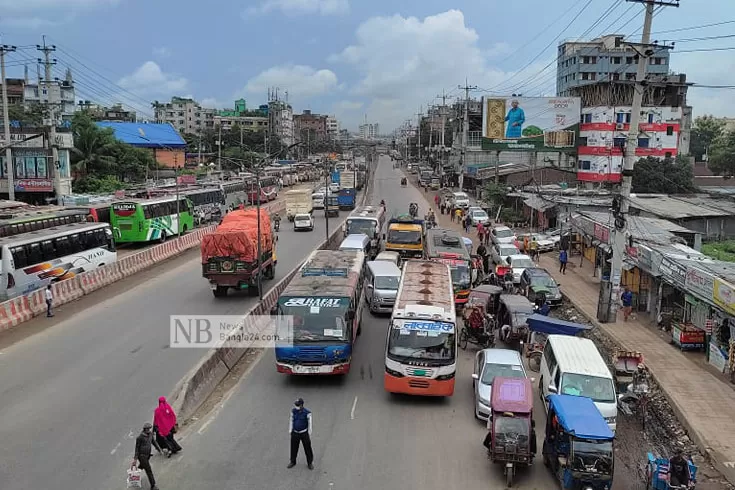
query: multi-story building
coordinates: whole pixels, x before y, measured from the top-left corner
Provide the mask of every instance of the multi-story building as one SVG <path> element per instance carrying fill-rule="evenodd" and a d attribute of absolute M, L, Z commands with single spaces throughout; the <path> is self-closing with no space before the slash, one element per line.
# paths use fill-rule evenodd
<path fill-rule="evenodd" d="M 379 134 L 379 123 L 366 123 L 359 126 L 359 134 L 360 138 L 365 139 L 376 139 Z"/>
<path fill-rule="evenodd" d="M 309 110 L 304 110 L 302 114 L 293 115 L 294 123 L 294 127 L 296 138 L 300 141 L 314 141 L 326 139 L 327 135 L 327 116 L 325 115 L 314 114 Z"/>
<path fill-rule="evenodd" d="M 327 116 L 327 122 L 326 120 L 327 129 L 326 127 L 327 133 L 327 137 L 330 139 L 338 139 L 339 135 L 340 127 L 339 121 L 337 120 L 336 116 Z"/>
<path fill-rule="evenodd" d="M 558 48 L 557 73 L 557 95 L 566 97 L 573 96 L 572 89 L 583 85 L 609 81 L 635 81 L 637 69 L 637 55 L 633 48 L 625 43 L 623 35 L 611 34 L 585 42 L 561 42 Z M 654 53 L 649 59 L 646 69 L 646 74 L 659 75 L 665 75 L 669 73 L 669 50 L 662 46 L 654 49 Z"/>
<path fill-rule="evenodd" d="M 135 111 L 125 109 L 121 104 L 116 104 L 109 108 L 96 104 L 94 104 L 89 101 L 79 101 L 78 106 L 79 109 L 89 114 L 93 120 L 98 121 L 130 122 L 134 123 L 137 119 Z"/>
<path fill-rule="evenodd" d="M 268 111 L 273 131 L 280 139 L 283 145 L 289 146 L 295 143 L 293 109 L 288 103 L 280 100 L 273 100 L 269 102 Z"/>
<path fill-rule="evenodd" d="M 622 81 L 589 84 L 570 89 L 573 96 L 582 97 L 582 109 L 577 167 L 577 180 L 583 182 L 620 182 L 622 167 L 632 114 L 631 110 L 635 81 Z M 650 156 L 659 158 L 674 157 L 680 154 L 688 154 L 692 121 L 691 108 L 685 104 L 688 85 L 685 74 L 659 76 L 649 75 L 645 86 L 636 152 L 636 157 L 642 158 Z"/>
<path fill-rule="evenodd" d="M 47 117 L 55 116 L 56 125 L 69 125 L 76 110 L 75 90 L 71 70 L 67 69 L 65 80 L 56 80 L 47 84 L 44 80 L 39 83 L 30 83 L 26 80 L 24 85 L 23 102 L 27 107 L 40 104 L 47 105 L 50 101 L 54 103 L 52 110 L 47 113 Z"/>
<path fill-rule="evenodd" d="M 268 129 L 269 123 L 269 117 L 265 114 L 258 116 L 254 115 L 250 116 L 226 116 L 218 115 L 214 116 L 214 126 L 222 129 L 222 131 L 230 131 L 235 125 L 239 126 L 242 130 L 249 131 L 264 131 Z"/>
<path fill-rule="evenodd" d="M 169 123 L 181 134 L 198 134 L 207 129 L 214 129 L 214 117 L 217 112 L 215 109 L 203 108 L 193 99 L 177 97 L 172 97 L 171 103 L 162 103 L 154 102 L 154 110 L 156 122 Z"/>

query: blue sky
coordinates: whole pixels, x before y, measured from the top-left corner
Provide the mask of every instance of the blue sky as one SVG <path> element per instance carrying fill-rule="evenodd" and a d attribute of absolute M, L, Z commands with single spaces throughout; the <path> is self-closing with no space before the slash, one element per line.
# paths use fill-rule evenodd
<path fill-rule="evenodd" d="M 643 7 L 623 0 L 526 0 L 522 2 L 463 0 L 449 2 L 437 0 L 209 0 L 0 0 L 0 42 L 21 47 L 9 57 L 9 76 L 21 76 L 26 63 L 35 75 L 36 46 L 45 34 L 49 43 L 57 46 L 55 76 L 61 77 L 68 66 L 73 70 L 80 98 L 106 104 L 118 101 L 150 114 L 149 101 L 166 100 L 172 95 L 192 96 L 205 104 L 228 108 L 237 97 L 244 96 L 252 107 L 265 101 L 268 86 L 279 87 L 282 95 L 287 91 L 294 109 L 335 114 L 349 130 L 365 119 L 380 123 L 384 132 L 423 111 L 444 89 L 451 98 L 460 94 L 456 87 L 466 80 L 482 89 L 474 94 L 517 91 L 527 95 L 553 95 L 556 48 L 559 40 L 595 37 L 603 33 L 620 32 L 639 42 Z M 657 32 L 735 20 L 735 0 L 683 0 L 680 8 L 664 8 L 654 19 L 654 39 L 678 40 L 672 59 L 672 69 L 686 72 L 690 81 L 708 85 L 735 85 L 735 51 L 680 53 L 676 51 L 735 46 L 735 37 L 693 41 L 697 38 L 735 34 L 735 23 L 661 34 Z M 735 90 L 691 88 L 689 100 L 697 114 L 712 113 L 721 116 L 735 116 Z"/>

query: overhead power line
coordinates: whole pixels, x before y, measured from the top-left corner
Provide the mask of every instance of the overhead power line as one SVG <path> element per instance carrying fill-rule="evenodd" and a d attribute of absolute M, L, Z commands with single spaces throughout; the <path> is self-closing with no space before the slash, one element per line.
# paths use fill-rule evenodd
<path fill-rule="evenodd" d="M 711 27 L 713 27 L 735 23 L 735 20 L 726 21 L 715 23 L 699 25 L 686 27 L 673 29 L 658 31 L 654 32 L 655 35 L 660 34 L 676 32 L 680 32 L 684 31 L 701 29 Z"/>

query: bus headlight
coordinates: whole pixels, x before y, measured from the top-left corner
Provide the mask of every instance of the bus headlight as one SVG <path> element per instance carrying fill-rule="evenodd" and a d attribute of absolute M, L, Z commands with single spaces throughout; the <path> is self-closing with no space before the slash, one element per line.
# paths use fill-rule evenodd
<path fill-rule="evenodd" d="M 405 376 L 402 373 L 392 370 L 386 366 L 385 369 L 386 374 L 397 378 L 401 378 Z"/>
<path fill-rule="evenodd" d="M 453 371 L 453 373 L 437 376 L 436 380 L 439 381 L 445 381 L 450 380 L 455 378 L 455 374 Z"/>

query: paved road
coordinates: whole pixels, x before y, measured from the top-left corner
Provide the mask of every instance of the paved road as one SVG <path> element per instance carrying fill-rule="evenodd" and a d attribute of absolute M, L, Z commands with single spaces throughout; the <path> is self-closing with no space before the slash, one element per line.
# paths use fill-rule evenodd
<path fill-rule="evenodd" d="M 229 298 L 216 300 L 202 276 L 198 249 L 157 268 L 157 273 L 141 273 L 58 310 L 53 327 L 47 328 L 49 320 L 40 318 L 0 337 L 0 476 L 0 486 L 5 490 L 51 489 L 99 489 L 101 483 L 109 482 L 108 489 L 120 488 L 137 433 L 144 422 L 149 421 L 158 397 L 169 392 L 177 382 L 204 354 L 204 350 L 168 349 L 169 314 L 243 314 L 255 303 L 252 298 L 231 292 Z M 296 235 L 284 219 L 278 245 L 277 281 L 298 264 L 325 236 L 324 212 L 316 211 L 316 230 Z M 329 228 L 342 224 L 331 218 Z"/>
<path fill-rule="evenodd" d="M 184 452 L 173 459 L 156 461 L 161 487 L 184 490 L 205 488 L 232 489 L 336 490 L 435 489 L 459 488 L 471 489 L 505 488 L 501 469 L 490 465 L 481 443 L 485 433 L 484 424 L 476 421 L 473 414 L 471 373 L 475 350 L 471 348 L 461 353 L 456 394 L 449 400 L 391 397 L 383 389 L 384 343 L 389 319 L 365 314 L 362 335 L 358 340 L 352 372 L 343 380 L 291 378 L 276 373 L 273 352 L 266 352 L 215 413 L 194 425 L 183 439 Z M 298 467 L 288 470 L 288 437 L 287 417 L 293 400 L 300 396 L 314 413 L 314 447 L 316 454 L 316 469 L 310 473 L 301 457 Z M 374 204 L 386 199 L 389 213 L 407 212 L 409 201 L 422 202 L 423 195 L 413 187 L 399 188 L 399 173 L 383 158 L 376 174 Z M 553 489 L 555 484 L 542 464 L 519 476 L 517 489 Z M 539 416 L 539 427 L 543 427 L 543 416 Z"/>

